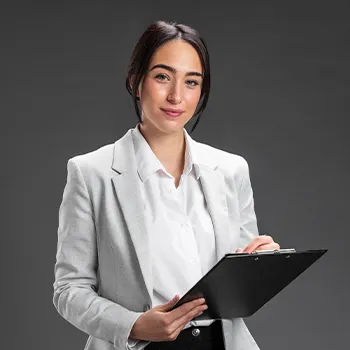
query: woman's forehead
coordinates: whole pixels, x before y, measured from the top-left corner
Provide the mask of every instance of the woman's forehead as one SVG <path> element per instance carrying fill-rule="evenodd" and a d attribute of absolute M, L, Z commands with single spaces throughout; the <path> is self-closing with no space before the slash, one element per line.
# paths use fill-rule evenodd
<path fill-rule="evenodd" d="M 200 58 L 197 52 L 194 47 L 190 44 L 182 40 L 173 40 L 166 43 L 156 50 L 151 59 L 149 66 L 150 70 L 154 65 L 160 64 L 164 64 L 170 66 L 174 68 L 179 72 L 196 71 L 202 73 L 202 66 Z"/>

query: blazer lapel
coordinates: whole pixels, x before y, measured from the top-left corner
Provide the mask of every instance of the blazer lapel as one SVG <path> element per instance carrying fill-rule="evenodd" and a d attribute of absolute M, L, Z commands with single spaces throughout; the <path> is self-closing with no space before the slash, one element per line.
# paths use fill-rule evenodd
<path fill-rule="evenodd" d="M 117 199 L 121 207 L 129 233 L 131 237 L 150 300 L 152 300 L 153 288 L 151 259 L 149 251 L 149 239 L 145 225 L 144 210 L 140 189 L 132 138 L 130 129 L 124 137 L 117 141 L 114 146 L 114 151 L 112 167 L 118 174 L 112 178 L 112 180 L 116 193 Z"/>
<path fill-rule="evenodd" d="M 207 203 L 208 210 L 213 222 L 216 246 L 216 253 L 217 261 L 221 259 L 223 255 L 227 253 L 230 248 L 230 236 L 229 238 L 230 230 L 226 197 L 225 188 L 225 181 L 224 176 L 220 173 L 204 165 L 200 165 L 200 179 L 205 199 Z"/>
<path fill-rule="evenodd" d="M 200 180 L 210 216 L 214 227 L 215 240 L 216 244 L 216 253 L 217 261 L 221 259 L 224 255 L 230 251 L 231 245 L 230 233 L 232 234 L 229 220 L 228 207 L 226 197 L 226 190 L 225 177 L 217 168 L 218 166 L 217 157 L 211 153 L 207 146 L 203 146 L 198 142 L 194 141 L 188 134 L 191 147 L 194 151 L 195 158 L 200 168 Z"/>

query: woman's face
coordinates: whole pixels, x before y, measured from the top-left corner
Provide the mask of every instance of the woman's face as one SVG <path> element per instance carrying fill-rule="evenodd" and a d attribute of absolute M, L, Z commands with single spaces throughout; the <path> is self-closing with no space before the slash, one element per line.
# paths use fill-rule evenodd
<path fill-rule="evenodd" d="M 181 40 L 174 40 L 168 42 L 160 47 L 154 54 L 150 62 L 149 68 L 144 77 L 139 94 L 142 112 L 142 128 L 154 132 L 168 133 L 181 132 L 185 124 L 190 120 L 194 113 L 200 98 L 203 76 L 202 65 L 198 54 L 194 48 L 186 42 Z M 177 110 L 182 113 L 171 113 L 172 110 Z"/>

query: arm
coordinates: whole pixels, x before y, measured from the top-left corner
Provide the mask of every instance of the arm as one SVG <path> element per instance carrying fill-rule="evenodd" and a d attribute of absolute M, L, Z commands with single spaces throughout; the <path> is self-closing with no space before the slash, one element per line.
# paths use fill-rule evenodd
<path fill-rule="evenodd" d="M 58 238 L 55 271 L 53 302 L 60 315 L 77 328 L 86 333 L 109 342 L 117 349 L 125 349 L 132 326 L 136 320 L 142 313 L 131 311 L 114 302 L 102 297 L 97 294 L 98 287 L 97 270 L 98 263 L 96 233 L 91 202 L 87 188 L 81 172 L 71 158 L 67 165 L 68 175 L 59 212 Z M 130 346 L 135 344 L 130 338 Z"/>
<path fill-rule="evenodd" d="M 265 235 L 259 235 L 258 230 L 256 217 L 254 209 L 254 204 L 253 193 L 250 181 L 248 163 L 243 158 L 242 176 L 239 194 L 240 216 L 240 239 L 239 243 L 241 248 L 236 251 L 241 252 L 246 252 L 250 253 L 256 250 L 271 250 L 280 249 L 279 244 L 275 242 L 271 236 Z"/>

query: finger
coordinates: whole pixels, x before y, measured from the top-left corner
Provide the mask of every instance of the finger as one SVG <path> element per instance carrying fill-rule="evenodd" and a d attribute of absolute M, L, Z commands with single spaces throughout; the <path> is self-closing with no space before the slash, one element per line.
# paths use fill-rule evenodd
<path fill-rule="evenodd" d="M 199 298 L 192 301 L 188 302 L 185 303 L 171 311 L 168 313 L 169 320 L 168 318 L 169 323 L 173 323 L 176 320 L 182 317 L 190 312 L 194 310 L 194 313 L 196 308 L 201 306 L 205 304 L 205 299 L 203 298 Z"/>
<path fill-rule="evenodd" d="M 243 252 L 243 248 L 237 248 L 235 252 L 235 253 L 239 253 Z"/>
<path fill-rule="evenodd" d="M 171 336 L 177 329 L 181 330 L 190 320 L 198 315 L 208 308 L 206 304 L 200 304 L 189 310 L 186 314 L 182 314 L 178 317 L 174 310 L 170 312 L 165 315 L 165 318 L 163 318 L 163 324 L 166 328 L 166 336 L 171 337 Z M 190 305 L 191 302 L 186 303 Z"/>
<path fill-rule="evenodd" d="M 262 236 L 255 237 L 246 247 L 243 251 L 246 252 L 250 253 L 256 250 L 259 246 L 267 244 L 273 243 L 273 240 L 271 236 L 265 235 L 260 235 Z"/>
<path fill-rule="evenodd" d="M 178 318 L 172 323 L 171 328 L 175 330 L 171 333 L 175 333 L 182 330 L 184 326 L 194 318 L 204 311 L 209 307 L 205 304 L 203 304 L 196 307 L 187 313 L 182 316 Z"/>
<path fill-rule="evenodd" d="M 259 248 L 255 250 L 257 251 L 272 250 L 280 249 L 280 245 L 279 244 L 274 242 L 275 243 L 267 244 L 257 247 Z"/>
<path fill-rule="evenodd" d="M 272 247 L 273 247 L 275 242 L 272 239 L 272 242 L 256 244 L 255 247 L 252 248 L 252 252 L 251 250 L 250 253 L 256 251 L 260 250 L 275 249 L 273 248 L 267 248 L 267 246 Z"/>
<path fill-rule="evenodd" d="M 156 307 L 159 311 L 165 312 L 171 309 L 177 302 L 180 298 L 180 297 L 177 293 L 171 300 L 164 304 L 160 305 Z"/>
<path fill-rule="evenodd" d="M 179 334 L 184 328 L 186 324 L 182 324 L 177 328 L 169 335 L 168 340 L 172 341 L 176 340 Z"/>

